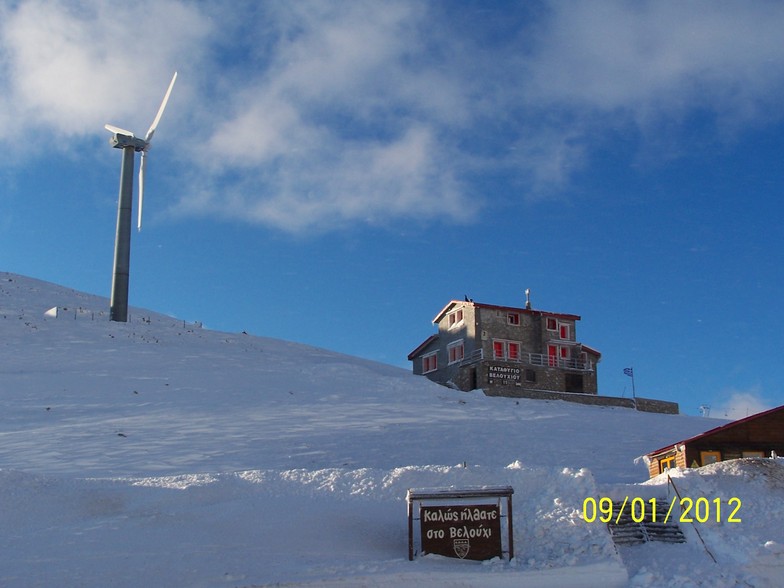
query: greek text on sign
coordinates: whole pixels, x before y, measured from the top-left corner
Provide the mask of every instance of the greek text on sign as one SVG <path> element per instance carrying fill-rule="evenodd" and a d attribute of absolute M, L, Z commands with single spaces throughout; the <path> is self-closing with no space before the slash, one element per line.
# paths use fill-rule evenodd
<path fill-rule="evenodd" d="M 422 506 L 420 510 L 421 544 L 423 553 L 437 554 L 448 557 L 457 557 L 461 559 L 484 560 L 502 556 L 500 514 L 499 505 L 491 504 L 478 505 Z"/>
<path fill-rule="evenodd" d="M 510 380 L 514 382 L 521 382 L 521 368 L 517 367 L 494 365 L 488 365 L 488 377 L 492 384 L 494 380 Z"/>

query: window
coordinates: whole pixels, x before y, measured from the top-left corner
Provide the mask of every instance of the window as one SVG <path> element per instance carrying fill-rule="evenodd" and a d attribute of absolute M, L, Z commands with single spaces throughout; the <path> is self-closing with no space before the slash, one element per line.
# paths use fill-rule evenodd
<path fill-rule="evenodd" d="M 463 322 L 463 311 L 464 310 L 460 309 L 453 312 L 448 315 L 448 328 L 452 328 Z"/>
<path fill-rule="evenodd" d="M 521 355 L 521 345 L 519 342 L 502 340 L 497 339 L 493 341 L 493 355 L 494 359 L 514 361 L 520 361 Z"/>
<path fill-rule="evenodd" d="M 557 355 L 558 351 L 558 347 L 554 345 L 548 345 L 548 362 L 549 366 L 553 367 L 558 365 L 558 360 Z"/>
<path fill-rule="evenodd" d="M 546 321 L 546 326 L 547 330 L 552 331 L 557 331 L 557 322 L 555 318 L 547 318 Z"/>
<path fill-rule="evenodd" d="M 742 453 L 742 457 L 745 458 L 761 458 L 765 457 L 765 455 L 763 451 L 743 451 Z"/>
<path fill-rule="evenodd" d="M 461 341 L 449 344 L 447 350 L 448 348 L 448 363 L 451 364 L 462 361 L 464 357 L 464 345 L 462 339 Z"/>
<path fill-rule="evenodd" d="M 422 373 L 425 374 L 434 371 L 438 370 L 437 363 L 437 351 L 429 354 L 422 357 Z"/>
<path fill-rule="evenodd" d="M 703 466 L 721 461 L 721 453 L 718 451 L 700 451 L 700 455 L 701 461 Z"/>
<path fill-rule="evenodd" d="M 532 369 L 526 369 L 525 372 L 525 378 L 526 382 L 532 383 L 536 383 L 537 380 L 536 375 L 536 371 Z"/>
<path fill-rule="evenodd" d="M 560 338 L 564 340 L 570 340 L 571 338 L 571 329 L 569 324 L 561 324 L 559 325 L 560 333 Z"/>
<path fill-rule="evenodd" d="M 659 460 L 659 473 L 663 473 L 667 470 L 675 467 L 676 456 L 672 455 L 670 456 Z"/>
<path fill-rule="evenodd" d="M 513 325 L 518 326 L 520 325 L 520 313 L 510 312 L 507 316 L 507 320 L 509 325 Z"/>

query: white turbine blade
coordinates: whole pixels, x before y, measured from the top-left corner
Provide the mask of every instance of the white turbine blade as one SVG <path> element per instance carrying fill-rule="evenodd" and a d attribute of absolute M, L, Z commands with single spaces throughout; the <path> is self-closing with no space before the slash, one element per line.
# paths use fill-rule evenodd
<path fill-rule="evenodd" d="M 146 153 L 142 150 L 141 157 L 139 176 L 139 192 L 138 215 L 137 230 L 141 231 L 142 221 L 143 198 L 144 196 L 144 177 L 146 158 Z"/>
<path fill-rule="evenodd" d="M 134 134 L 130 131 L 120 128 L 109 124 L 105 124 L 105 129 L 115 134 L 119 134 L 127 136 L 134 137 Z"/>
<path fill-rule="evenodd" d="M 155 131 L 163 113 L 167 103 L 173 87 L 177 77 L 177 72 L 175 72 L 164 97 L 156 116 L 145 137 L 145 142 L 149 143 Z"/>

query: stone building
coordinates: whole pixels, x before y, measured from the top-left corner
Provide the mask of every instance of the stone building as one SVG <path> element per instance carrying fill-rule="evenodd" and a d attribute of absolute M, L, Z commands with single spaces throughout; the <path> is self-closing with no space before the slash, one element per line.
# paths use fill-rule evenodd
<path fill-rule="evenodd" d="M 425 376 L 438 383 L 466 391 L 482 388 L 488 395 L 513 396 L 536 396 L 535 392 L 575 393 L 597 395 L 597 365 L 601 357 L 601 353 L 577 341 L 576 326 L 579 316 L 531 309 L 529 301 L 523 308 L 485 304 L 466 299 L 450 301 L 436 316 L 433 321 L 439 332 L 430 336 L 407 356 L 413 363 L 413 373 Z"/>

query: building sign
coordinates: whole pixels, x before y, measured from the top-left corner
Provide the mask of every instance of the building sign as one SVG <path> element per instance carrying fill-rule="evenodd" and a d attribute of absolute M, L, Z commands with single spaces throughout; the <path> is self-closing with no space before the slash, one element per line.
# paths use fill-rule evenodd
<path fill-rule="evenodd" d="M 421 543 L 422 552 L 463 559 L 476 560 L 486 560 L 502 556 L 500 509 L 497 504 L 484 504 L 480 505 L 420 506 Z"/>
<path fill-rule="evenodd" d="M 520 384 L 521 382 L 522 369 L 518 367 L 499 365 L 488 365 L 488 380 L 490 384 L 497 384 L 501 385 L 508 384 Z"/>

